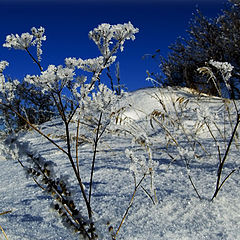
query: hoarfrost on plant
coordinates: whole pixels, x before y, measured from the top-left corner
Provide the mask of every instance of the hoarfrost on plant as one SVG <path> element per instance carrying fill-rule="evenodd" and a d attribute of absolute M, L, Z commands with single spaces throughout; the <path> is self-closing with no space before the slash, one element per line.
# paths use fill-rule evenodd
<path fill-rule="evenodd" d="M 109 58 L 107 62 L 106 61 L 103 56 L 100 56 L 92 59 L 88 59 L 84 60 L 80 58 L 79 59 L 73 58 L 66 58 L 65 61 L 66 66 L 70 68 L 74 68 L 77 67 L 77 68 L 87 72 L 99 73 L 100 72 L 105 68 L 109 67 L 116 59 L 116 56 L 113 56 Z"/>
<path fill-rule="evenodd" d="M 65 87 L 68 82 L 73 80 L 73 78 L 75 74 L 73 69 L 67 67 L 65 68 L 61 65 L 57 66 L 53 65 L 49 65 L 47 70 L 46 71 L 42 71 L 40 76 L 31 75 L 27 75 L 24 80 L 39 87 L 41 87 L 43 92 L 51 90 L 56 91 L 58 91 Z M 60 87 L 59 85 L 60 82 Z"/>
<path fill-rule="evenodd" d="M 139 32 L 139 29 L 134 27 L 130 22 L 127 23 L 123 24 L 112 25 L 105 23 L 104 23 L 100 25 L 96 28 L 89 32 L 89 38 L 93 40 L 98 47 L 101 53 L 105 59 L 109 58 L 112 54 L 116 53 L 116 52 L 119 46 L 121 51 L 123 51 L 123 45 L 125 41 L 130 39 L 134 40 L 135 38 L 135 34 Z M 110 45 L 114 44 L 113 40 L 117 40 L 117 44 L 111 49 L 110 50 Z"/>
<path fill-rule="evenodd" d="M 15 91 L 17 86 L 19 83 L 19 81 L 17 80 L 12 81 L 14 82 L 6 82 L 3 73 L 4 69 L 10 64 L 6 61 L 1 61 L 0 64 L 0 93 L 5 95 L 5 97 L 7 101 L 11 101 L 14 97 L 14 91 Z M 2 102 L 2 98 L 0 101 Z"/>
<path fill-rule="evenodd" d="M 32 35 L 28 33 L 22 33 L 20 37 L 18 34 L 15 34 L 7 35 L 6 39 L 6 43 L 3 44 L 3 47 L 18 49 L 25 50 L 30 46 L 32 45 L 32 43 L 33 35 Z"/>
<path fill-rule="evenodd" d="M 41 47 L 42 45 L 42 41 L 46 41 L 46 36 L 44 35 L 45 31 L 46 30 L 42 27 L 38 28 L 38 29 L 34 27 L 30 30 L 32 31 L 32 35 L 36 38 L 32 43 L 32 45 L 37 45 L 37 55 L 39 63 L 41 60 L 42 51 Z"/>
<path fill-rule="evenodd" d="M 231 78 L 232 74 L 232 72 L 234 68 L 230 63 L 226 62 L 222 62 L 211 60 L 210 59 L 209 64 L 210 64 L 218 69 L 221 73 L 224 81 L 228 90 L 230 91 L 231 89 L 231 87 L 229 83 L 229 79 Z"/>
<path fill-rule="evenodd" d="M 42 49 L 41 51 L 42 41 L 46 41 L 46 36 L 44 35 L 45 29 L 42 27 L 38 28 L 33 27 L 31 30 L 32 34 L 28 33 L 22 33 L 21 36 L 17 34 L 11 34 L 6 36 L 6 40 L 4 44 L 3 43 L 3 47 L 18 49 L 23 50 L 27 50 L 30 46 L 37 45 L 37 55 L 39 63 L 41 60 Z"/>

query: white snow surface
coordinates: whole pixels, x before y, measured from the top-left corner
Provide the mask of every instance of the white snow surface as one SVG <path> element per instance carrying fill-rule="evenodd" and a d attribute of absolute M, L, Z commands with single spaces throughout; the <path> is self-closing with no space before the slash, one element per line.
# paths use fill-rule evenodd
<path fill-rule="evenodd" d="M 218 161 L 217 155 L 193 160 L 190 164 L 192 178 L 202 198 L 200 201 L 189 181 L 186 168 L 182 161 L 178 159 L 171 163 L 171 159 L 164 152 L 166 140 L 159 127 L 153 130 L 146 115 L 156 110 L 163 111 L 158 98 L 164 99 L 167 108 L 171 108 L 171 101 L 181 97 L 190 100 L 189 106 L 201 105 L 211 113 L 219 108 L 223 104 L 220 99 L 208 96 L 199 97 L 193 94 L 187 89 L 166 89 L 160 94 L 159 89 L 150 88 L 140 90 L 130 93 L 127 99 L 130 105 L 125 114 L 132 121 L 138 121 L 139 126 L 147 132 L 152 143 L 153 158 L 157 165 L 154 178 L 158 202 L 155 206 L 141 188 L 137 191 L 134 202 L 116 239 L 131 240 L 234 240 L 240 239 L 240 194 L 239 190 L 240 178 L 239 171 L 235 172 L 226 182 L 216 199 L 212 203 L 210 199 L 215 189 Z M 27 130 L 19 133 L 13 137 L 14 141 L 5 143 L 2 137 L 0 145 L 0 212 L 11 210 L 8 214 L 0 215 L 0 225 L 4 230 L 10 240 L 42 240 L 79 239 L 79 236 L 63 226 L 60 219 L 50 207 L 52 200 L 31 178 L 27 178 L 17 159 L 27 164 L 24 153 L 26 149 L 42 156 L 48 161 L 53 161 L 56 165 L 54 169 L 57 175 L 68 175 L 71 188 L 75 193 L 75 200 L 82 206 L 80 190 L 74 178 L 73 171 L 68 160 L 63 153 L 36 132 Z M 125 150 L 132 147 L 132 139 L 128 136 L 121 136 L 105 134 L 98 149 L 95 167 L 92 202 L 92 207 L 94 211 L 94 219 L 101 239 L 110 239 L 106 222 L 109 220 L 115 231 L 119 225 L 132 196 L 134 189 L 134 183 L 132 174 L 129 169 L 130 161 L 125 154 Z M 84 185 L 88 188 L 91 167 L 92 153 L 92 144 L 84 143 L 79 147 L 80 169 Z M 61 146 L 65 148 L 63 125 L 59 119 L 55 119 L 40 126 L 41 130 L 52 138 Z M 226 163 L 223 174 L 227 174 L 234 168 L 239 166 L 239 149 L 233 145 Z M 216 153 L 216 147 L 213 140 L 203 129 L 201 137 L 209 153 Z M 194 119 L 186 119 L 186 125 L 191 133 Z M 148 180 L 142 184 L 148 189 Z M 227 139 L 231 137 L 231 132 L 227 132 Z M 0 232 L 0 239 L 5 239 L 1 231 Z M 220 127 L 223 122 L 221 118 L 218 123 Z M 75 124 L 71 129 L 75 133 Z M 234 141 L 239 143 L 239 138 Z"/>

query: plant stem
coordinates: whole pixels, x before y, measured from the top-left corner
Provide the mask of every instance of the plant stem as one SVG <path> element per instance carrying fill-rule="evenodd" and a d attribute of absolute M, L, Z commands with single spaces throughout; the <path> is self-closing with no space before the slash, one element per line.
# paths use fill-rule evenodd
<path fill-rule="evenodd" d="M 144 175 L 136 186 L 135 185 L 134 191 L 129 204 L 122 219 L 120 224 L 117 230 L 115 236 L 114 234 L 113 240 L 116 240 L 116 236 L 117 236 L 122 226 L 125 219 L 128 214 L 129 210 L 131 207 L 132 206 L 135 195 L 138 188 L 139 187 L 146 176 L 146 174 L 144 174 Z"/>
<path fill-rule="evenodd" d="M 216 188 L 212 198 L 211 199 L 212 202 L 222 187 L 225 181 L 231 176 L 234 171 L 231 172 L 224 180 L 221 184 L 220 184 L 223 168 L 228 155 L 235 135 L 237 131 L 238 126 L 240 122 L 240 114 L 237 114 L 237 121 L 236 123 L 230 139 L 226 150 L 223 158 L 219 165 L 218 170 L 216 186 Z"/>
<path fill-rule="evenodd" d="M 76 148 L 75 146 L 76 150 L 76 163 L 78 175 L 80 176 L 79 162 L 78 153 L 78 142 L 79 134 L 80 120 L 78 119 L 77 127 L 76 140 Z"/>
<path fill-rule="evenodd" d="M 3 234 L 6 239 L 7 240 L 8 240 L 8 238 L 6 234 L 0 224 L 0 228 Z"/>
<path fill-rule="evenodd" d="M 43 69 L 39 62 L 37 61 L 29 51 L 28 48 L 25 48 L 25 49 L 31 58 L 38 66 L 41 72 L 43 71 Z"/>
<path fill-rule="evenodd" d="M 91 199 L 92 190 L 93 180 L 93 176 L 95 163 L 97 150 L 97 147 L 99 139 L 100 125 L 101 127 L 102 114 L 103 114 L 101 111 L 100 116 L 98 122 L 97 128 L 96 137 L 94 141 L 94 150 L 92 164 L 91 170 L 90 183 L 89 195 L 89 199 L 88 200 L 90 205 Z"/>
<path fill-rule="evenodd" d="M 74 163 L 71 151 L 71 143 L 69 127 L 69 122 L 66 117 L 63 104 L 62 105 L 62 101 L 60 93 L 58 93 L 59 106 L 59 110 L 62 117 L 62 119 L 65 125 L 66 138 L 67 150 L 67 154 L 72 167 L 74 171 L 76 177 L 78 181 L 82 194 L 83 197 L 87 208 L 89 220 L 92 220 L 92 212 L 90 203 L 87 198 L 83 184 L 81 179 L 80 174 Z M 91 237 L 94 238 L 93 228 L 93 224 L 91 222 L 91 229 L 90 227 L 91 233 Z"/>

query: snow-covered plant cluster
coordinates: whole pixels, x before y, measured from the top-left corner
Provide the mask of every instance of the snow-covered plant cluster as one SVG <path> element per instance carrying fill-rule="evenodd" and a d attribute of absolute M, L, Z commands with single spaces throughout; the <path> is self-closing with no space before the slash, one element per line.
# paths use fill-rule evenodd
<path fill-rule="evenodd" d="M 0 102 L 4 101 L 4 99 L 10 102 L 13 100 L 14 96 L 14 91 L 15 91 L 17 86 L 19 83 L 19 81 L 17 80 L 12 81 L 14 82 L 6 82 L 6 80 L 3 73 L 4 69 L 10 64 L 6 61 L 0 61 L 0 93 L 1 99 L 0 97 Z"/>
<path fill-rule="evenodd" d="M 21 164 L 40 186 L 54 195 L 55 202 L 54 207 L 64 218 L 69 223 L 77 228 L 86 239 L 98 239 L 93 219 L 94 219 L 91 202 L 95 164 L 98 152 L 98 147 L 104 134 L 108 133 L 123 134 L 128 134 L 132 139 L 133 148 L 125 151 L 127 156 L 131 161 L 130 168 L 134 175 L 135 187 L 134 195 L 146 176 L 151 176 L 151 193 L 142 187 L 155 204 L 156 202 L 156 194 L 154 186 L 154 166 L 152 155 L 151 144 L 146 134 L 143 129 L 139 130 L 134 123 L 123 124 L 124 111 L 127 107 L 120 104 L 120 100 L 127 94 L 122 91 L 116 92 L 109 89 L 106 85 L 102 84 L 100 79 L 102 71 L 112 65 L 116 59 L 116 54 L 119 48 L 123 52 L 125 40 L 135 40 L 135 35 L 139 30 L 129 22 L 124 24 L 111 25 L 105 23 L 100 25 L 96 28 L 89 32 L 89 38 L 95 42 L 99 49 L 101 55 L 95 58 L 90 59 L 74 58 L 69 57 L 65 59 L 65 66 L 50 64 L 45 71 L 41 65 L 42 41 L 46 41 L 45 30 L 43 27 L 38 28 L 32 27 L 31 33 L 15 34 L 8 35 L 3 46 L 9 48 L 24 50 L 32 59 L 37 65 L 40 71 L 39 75 L 31 75 L 27 74 L 23 81 L 28 84 L 37 88 L 44 94 L 51 96 L 65 130 L 65 135 L 63 138 L 66 142 L 64 147 L 57 142 L 53 140 L 49 134 L 42 131 L 10 104 L 11 99 L 14 98 L 14 86 L 18 84 L 17 80 L 11 83 L 5 82 L 3 71 L 8 64 L 5 60 L 0 62 L 0 92 L 5 94 L 5 98 L 2 102 L 3 107 L 7 107 L 32 128 L 57 147 L 68 159 L 75 175 L 75 179 L 78 183 L 87 215 L 85 218 L 76 209 L 76 205 L 70 197 L 66 193 L 65 183 L 60 180 L 56 180 L 51 167 L 45 160 L 29 153 L 27 157 L 34 165 L 26 168 L 22 162 Z M 90 159 L 91 165 L 89 188 L 84 186 L 80 170 L 79 153 L 81 150 L 79 146 L 80 131 L 85 133 L 88 140 L 92 144 L 93 154 L 92 159 Z M 120 225 L 117 229 L 111 231 L 111 238 L 115 239 L 124 221 L 133 201 L 133 197 Z M 86 75 L 77 76 L 76 69 L 92 73 L 91 79 L 88 79 Z M 146 154 L 135 156 L 134 150 L 136 145 L 144 150 Z M 33 56 L 29 50 L 31 46 L 36 46 L 36 57 Z M 76 132 L 71 131 L 74 124 Z M 141 178 L 137 183 L 137 177 Z M 155 194 L 155 200 L 151 197 Z M 2 100 L 4 96 L 1 94 Z"/>

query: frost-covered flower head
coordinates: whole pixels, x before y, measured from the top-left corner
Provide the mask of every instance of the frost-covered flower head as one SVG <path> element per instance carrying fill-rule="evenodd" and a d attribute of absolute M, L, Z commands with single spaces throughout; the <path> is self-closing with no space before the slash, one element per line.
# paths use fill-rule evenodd
<path fill-rule="evenodd" d="M 101 24 L 96 28 L 89 32 L 89 38 L 93 40 L 97 45 L 102 55 L 98 57 L 84 60 L 80 58 L 79 59 L 73 58 L 66 58 L 65 63 L 67 67 L 73 69 L 77 68 L 85 71 L 94 73 L 91 81 L 92 85 L 98 80 L 102 70 L 108 67 L 116 60 L 116 56 L 114 56 L 120 46 L 121 52 L 123 49 L 123 45 L 126 40 L 130 39 L 134 40 L 135 38 L 134 34 L 140 31 L 132 26 L 131 22 L 124 24 L 111 25 L 106 23 Z M 116 43 L 110 50 L 110 45 L 114 45 L 113 44 L 114 39 Z"/>
<path fill-rule="evenodd" d="M 75 114 L 74 119 L 76 121 L 81 119 L 81 121 L 86 122 L 86 125 L 95 128 L 98 124 L 100 114 L 102 114 L 101 121 L 101 126 L 109 126 L 108 130 L 113 130 L 115 125 L 117 124 L 116 117 L 121 114 L 122 109 L 120 105 L 120 100 L 124 94 L 120 96 L 103 84 L 99 84 L 97 88 L 92 87 L 92 90 L 88 87 L 92 84 L 86 84 L 82 83 L 80 87 L 79 92 L 76 92 L 75 98 L 79 99 L 78 106 L 79 104 L 78 112 Z"/>
<path fill-rule="evenodd" d="M 8 35 L 6 38 L 6 43 L 3 44 L 3 47 L 18 49 L 25 50 L 32 45 L 32 43 L 33 35 L 32 35 L 28 33 L 22 33 L 20 37 L 18 34 L 13 35 L 15 34 Z"/>
<path fill-rule="evenodd" d="M 45 30 L 43 27 L 38 28 L 38 29 L 34 27 L 32 27 L 31 30 L 33 36 L 37 39 L 46 40 L 46 36 L 44 36 Z"/>
<path fill-rule="evenodd" d="M 229 80 L 231 78 L 232 74 L 232 72 L 234 68 L 230 63 L 226 62 L 220 62 L 212 60 L 211 61 L 210 59 L 209 64 L 217 68 L 221 73 L 224 81 L 228 89 L 230 89 Z"/>
<path fill-rule="evenodd" d="M 100 84 L 96 90 L 91 92 L 87 90 L 88 96 L 89 97 L 82 98 L 80 102 L 80 104 L 84 109 L 85 113 L 90 115 L 95 114 L 101 112 L 109 114 L 116 111 L 117 105 L 117 103 L 120 97 L 118 96 L 110 89 L 105 85 L 104 84 Z"/>
<path fill-rule="evenodd" d="M 119 46 L 122 52 L 123 50 L 123 45 L 125 41 L 130 39 L 134 40 L 135 38 L 135 34 L 139 32 L 139 28 L 134 28 L 130 21 L 129 23 L 122 24 L 112 25 L 105 23 L 104 23 L 100 25 L 96 28 L 89 32 L 89 38 L 93 40 L 98 47 L 100 51 L 104 58 L 108 58 L 109 57 L 117 51 L 117 50 Z M 113 44 L 113 40 L 117 40 L 117 44 L 111 50 L 109 46 Z"/>
<path fill-rule="evenodd" d="M 91 80 L 92 86 L 99 78 L 100 73 L 101 75 L 102 70 L 108 67 L 115 61 L 116 57 L 117 56 L 112 56 L 106 61 L 103 56 L 99 56 L 99 57 L 91 59 L 88 59 L 84 60 L 80 58 L 79 59 L 73 58 L 66 58 L 65 61 L 65 65 L 70 69 L 75 69 L 76 66 L 77 68 L 87 72 L 91 72 L 94 74 Z"/>
<path fill-rule="evenodd" d="M 91 59 L 88 59 L 84 60 L 80 58 L 79 59 L 73 58 L 67 58 L 65 59 L 65 63 L 68 68 L 73 68 L 78 67 L 76 68 L 81 69 L 84 71 L 90 72 L 97 73 L 104 69 L 105 68 L 109 67 L 115 60 L 116 58 L 116 56 L 112 56 L 108 61 L 106 64 L 103 56 L 99 56 L 99 57 Z"/>
<path fill-rule="evenodd" d="M 38 28 L 33 27 L 31 30 L 32 34 L 28 33 L 22 33 L 21 36 L 17 34 L 15 34 L 7 35 L 5 43 L 4 42 L 3 47 L 18 49 L 23 50 L 27 50 L 30 46 L 37 45 L 37 54 L 39 62 L 41 59 L 40 55 L 42 54 L 41 45 L 42 47 L 42 41 L 44 41 L 46 40 L 46 36 L 44 36 L 45 29 L 42 27 Z"/>
<path fill-rule="evenodd" d="M 32 75 L 34 76 L 27 75 L 24 80 L 41 88 L 43 92 L 51 90 L 56 91 L 60 90 L 59 89 L 59 82 L 60 84 L 60 89 L 61 89 L 68 84 L 68 82 L 73 80 L 74 74 L 75 76 L 74 70 L 67 67 L 64 68 L 62 65 L 57 66 L 53 65 L 49 65 L 47 70 L 46 71 L 42 71 L 40 76 L 38 76 Z"/>

